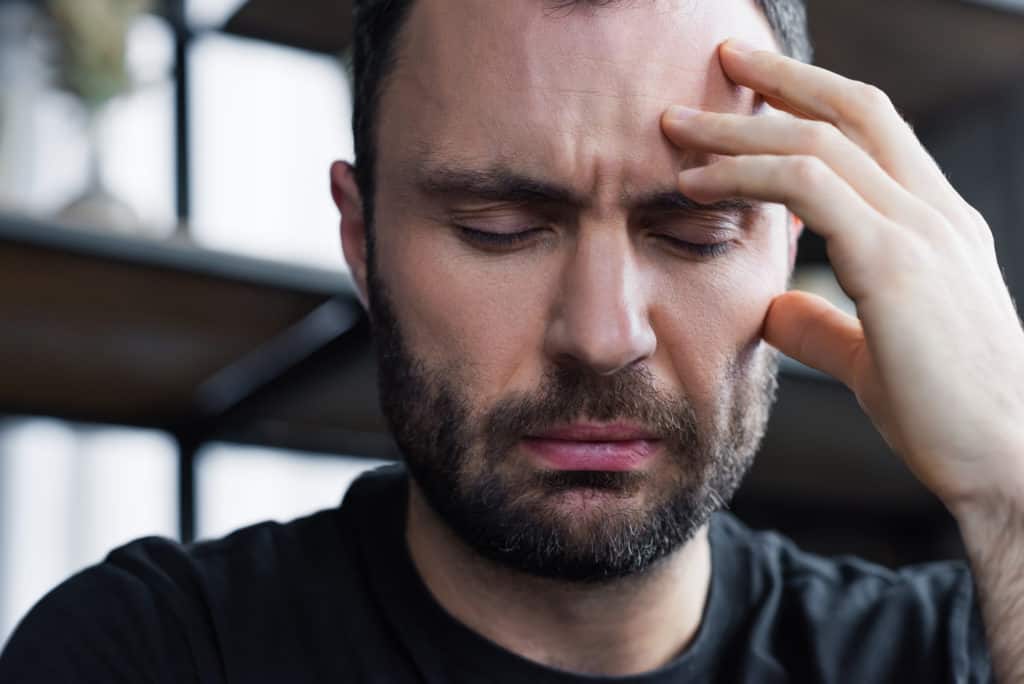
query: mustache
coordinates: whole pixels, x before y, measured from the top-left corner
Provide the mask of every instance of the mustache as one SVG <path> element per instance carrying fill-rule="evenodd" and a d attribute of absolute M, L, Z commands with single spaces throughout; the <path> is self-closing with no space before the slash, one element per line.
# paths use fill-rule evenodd
<path fill-rule="evenodd" d="M 697 417 L 692 405 L 685 398 L 669 396 L 657 387 L 653 376 L 647 368 L 637 365 L 610 375 L 600 375 L 582 367 L 556 367 L 547 372 L 536 392 L 508 397 L 500 401 L 489 411 L 483 421 L 484 437 L 490 447 L 499 453 L 513 446 L 522 436 L 577 421 L 608 422 L 627 421 L 641 425 L 672 445 L 685 450 L 692 449 L 699 437 Z"/>

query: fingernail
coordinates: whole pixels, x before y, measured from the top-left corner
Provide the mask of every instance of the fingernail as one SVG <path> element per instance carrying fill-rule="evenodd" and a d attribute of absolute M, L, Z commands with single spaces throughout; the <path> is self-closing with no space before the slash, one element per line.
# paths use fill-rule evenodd
<path fill-rule="evenodd" d="M 668 108 L 667 113 L 667 120 L 675 122 L 682 122 L 690 119 L 700 113 L 698 110 L 681 105 L 673 105 Z"/>
<path fill-rule="evenodd" d="M 726 46 L 731 50 L 742 53 L 749 53 L 759 49 L 752 44 L 742 40 L 733 38 L 729 38 L 726 43 Z"/>

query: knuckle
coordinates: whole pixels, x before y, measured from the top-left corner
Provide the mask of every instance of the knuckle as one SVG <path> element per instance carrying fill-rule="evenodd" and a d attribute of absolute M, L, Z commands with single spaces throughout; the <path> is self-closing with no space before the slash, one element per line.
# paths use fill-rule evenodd
<path fill-rule="evenodd" d="M 993 232 L 987 222 L 978 210 L 974 209 L 973 207 L 969 207 L 968 214 L 973 219 L 972 224 L 975 228 L 974 232 L 977 236 L 984 247 L 995 247 L 995 237 Z"/>
<path fill-rule="evenodd" d="M 943 217 L 951 230 L 984 246 L 994 245 L 994 236 L 986 220 L 980 211 L 964 201 L 960 201 L 953 206 L 948 216 Z"/>
<path fill-rule="evenodd" d="M 883 110 L 887 111 L 893 108 L 893 104 L 888 94 L 878 87 L 872 84 L 864 83 L 858 83 L 856 90 L 857 98 L 868 108 L 878 111 Z"/>
<path fill-rule="evenodd" d="M 983 214 L 977 209 L 970 205 L 966 205 L 966 208 L 969 221 L 976 227 L 983 237 L 991 241 L 993 237 L 991 229 Z"/>
<path fill-rule="evenodd" d="M 947 218 L 935 211 L 936 217 L 933 224 L 934 228 L 933 235 L 942 239 L 962 239 L 962 232 L 957 230 L 957 226 Z"/>
<path fill-rule="evenodd" d="M 976 224 L 988 228 L 987 222 L 982 213 L 977 209 L 971 205 L 967 204 L 966 207 L 970 219 Z"/>
<path fill-rule="evenodd" d="M 995 248 L 996 246 L 995 237 L 991 229 L 986 226 L 983 229 L 979 230 L 979 237 L 983 246 L 987 248 Z"/>
<path fill-rule="evenodd" d="M 820 122 L 807 122 L 801 126 L 798 135 L 799 146 L 801 150 L 811 154 L 819 153 L 834 144 L 837 131 L 831 124 Z"/>
<path fill-rule="evenodd" d="M 819 189 L 826 184 L 830 170 L 822 160 L 815 156 L 806 155 L 793 157 L 790 163 L 792 177 L 801 187 Z"/>
<path fill-rule="evenodd" d="M 861 82 L 856 82 L 849 90 L 844 106 L 848 111 L 850 116 L 855 122 L 862 123 L 872 118 L 895 111 L 894 106 L 888 94 L 876 86 Z"/>
<path fill-rule="evenodd" d="M 952 227 L 946 217 L 940 211 L 922 201 L 918 207 L 915 215 L 914 220 L 918 227 L 925 227 L 925 232 L 941 232 L 952 230 Z"/>
<path fill-rule="evenodd" d="M 922 212 L 917 232 L 922 239 L 927 240 L 930 244 L 939 245 L 944 243 L 949 244 L 960 244 L 965 238 L 963 226 L 959 225 L 957 219 L 952 219 L 938 209 L 928 206 Z"/>

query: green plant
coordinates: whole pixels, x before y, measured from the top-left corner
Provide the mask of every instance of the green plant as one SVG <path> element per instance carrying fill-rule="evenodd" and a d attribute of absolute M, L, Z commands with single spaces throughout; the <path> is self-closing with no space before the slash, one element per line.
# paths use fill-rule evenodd
<path fill-rule="evenodd" d="M 152 0 L 48 0 L 47 5 L 56 27 L 59 40 L 59 82 L 62 87 L 77 96 L 90 108 L 97 108 L 110 99 L 128 89 L 131 83 L 126 63 L 126 35 L 132 20 L 140 13 L 151 8 Z"/>

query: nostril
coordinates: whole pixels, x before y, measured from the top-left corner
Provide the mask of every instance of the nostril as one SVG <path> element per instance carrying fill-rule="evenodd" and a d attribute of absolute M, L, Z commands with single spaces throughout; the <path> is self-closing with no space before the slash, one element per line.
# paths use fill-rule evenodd
<path fill-rule="evenodd" d="M 562 365 L 584 366 L 594 373 L 601 375 L 611 375 L 648 358 L 653 354 L 656 347 L 656 339 L 649 326 L 631 326 L 625 329 L 621 328 L 587 332 L 583 330 L 568 335 L 554 348 L 552 356 L 553 361 Z"/>
<path fill-rule="evenodd" d="M 612 374 L 651 355 L 655 345 L 644 289 L 638 286 L 636 267 L 622 245 L 610 240 L 601 241 L 595 238 L 588 242 L 582 241 L 579 253 L 565 271 L 560 292 L 548 331 L 547 354 L 554 363 L 585 366 L 595 373 L 603 375 Z"/>

